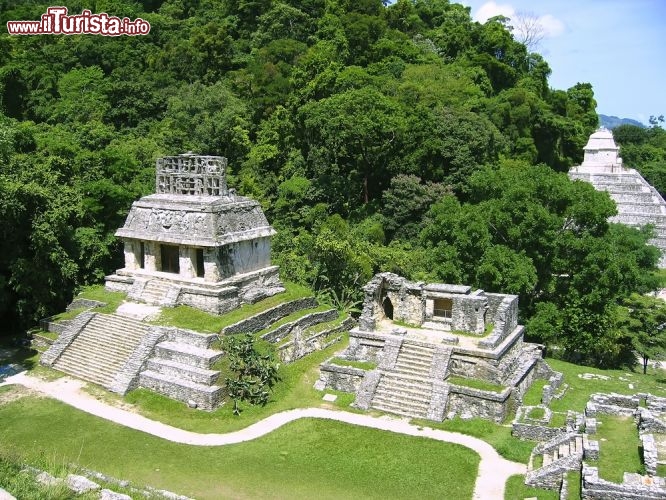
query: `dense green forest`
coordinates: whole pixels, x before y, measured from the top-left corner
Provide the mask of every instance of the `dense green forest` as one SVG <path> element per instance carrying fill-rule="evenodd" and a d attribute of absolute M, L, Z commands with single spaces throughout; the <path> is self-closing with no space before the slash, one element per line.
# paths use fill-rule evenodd
<path fill-rule="evenodd" d="M 38 20 L 50 4 L 26 0 L 2 0 L 0 53 L 0 313 L 5 329 L 21 330 L 65 305 L 79 286 L 97 282 L 121 264 L 121 248 L 112 233 L 122 224 L 132 201 L 153 190 L 155 158 L 187 151 L 228 157 L 231 183 L 241 193 L 259 200 L 278 233 L 274 240 L 274 258 L 284 279 L 305 283 L 350 304 L 362 297 L 361 286 L 377 271 L 393 271 L 412 279 L 470 284 L 487 290 L 520 294 L 521 315 L 533 339 L 564 348 L 564 352 L 598 364 L 617 364 L 631 345 L 617 326 L 617 304 L 631 293 L 653 289 L 656 249 L 645 245 L 650 234 L 605 222 L 616 209 L 608 196 L 583 183 L 568 181 L 565 171 L 582 160 L 582 148 L 598 123 L 592 86 L 582 82 L 566 90 L 550 89 L 548 62 L 514 40 L 501 16 L 482 24 L 472 21 L 469 8 L 443 0 L 400 0 L 389 6 L 378 0 L 105 0 L 58 2 L 78 14 L 82 9 L 148 20 L 152 29 L 146 37 L 75 35 L 8 36 L 7 20 Z M 659 127 L 634 133 L 624 126 L 625 162 L 639 161 L 658 178 L 666 147 Z"/>

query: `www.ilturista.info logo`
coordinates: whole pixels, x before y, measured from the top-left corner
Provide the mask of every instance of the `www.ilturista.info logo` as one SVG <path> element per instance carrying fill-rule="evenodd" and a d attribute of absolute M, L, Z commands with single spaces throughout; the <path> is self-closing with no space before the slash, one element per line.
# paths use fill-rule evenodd
<path fill-rule="evenodd" d="M 71 34 L 90 34 L 108 36 L 117 36 L 126 35 L 130 36 L 145 35 L 150 32 L 150 24 L 139 17 L 133 21 L 126 17 L 122 19 L 116 16 L 110 16 L 106 13 L 92 14 L 90 10 L 83 10 L 80 15 L 69 15 L 66 7 L 55 6 L 48 8 L 46 13 L 41 15 L 41 21 L 7 21 L 7 30 L 10 35 Z"/>

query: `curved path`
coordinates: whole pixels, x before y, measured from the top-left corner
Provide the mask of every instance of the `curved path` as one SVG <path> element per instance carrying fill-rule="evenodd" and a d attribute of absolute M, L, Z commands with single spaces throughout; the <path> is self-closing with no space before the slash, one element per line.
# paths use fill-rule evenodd
<path fill-rule="evenodd" d="M 238 443 L 258 438 L 288 423 L 301 418 L 321 418 L 408 435 L 428 438 L 462 445 L 476 451 L 481 457 L 473 498 L 477 500 L 496 499 L 503 499 L 505 483 L 510 475 L 526 473 L 526 465 L 509 461 L 501 457 L 491 445 L 477 438 L 458 433 L 416 426 L 404 420 L 387 417 L 376 417 L 342 411 L 312 408 L 290 410 L 272 415 L 241 430 L 224 434 L 203 434 L 179 429 L 97 400 L 79 389 L 86 383 L 67 377 L 60 378 L 54 381 L 45 381 L 23 372 L 7 378 L 1 385 L 18 384 L 40 392 L 85 412 L 133 429 L 138 430 L 174 442 L 198 446 L 219 446 Z"/>

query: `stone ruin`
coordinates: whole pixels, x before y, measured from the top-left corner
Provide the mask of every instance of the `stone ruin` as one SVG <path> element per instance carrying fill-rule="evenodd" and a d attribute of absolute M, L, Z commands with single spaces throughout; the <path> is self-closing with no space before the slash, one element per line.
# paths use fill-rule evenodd
<path fill-rule="evenodd" d="M 340 355 L 347 363 L 336 364 L 334 358 L 321 365 L 320 378 L 316 386 L 356 393 L 355 406 L 362 409 L 375 409 L 397 414 L 440 421 L 458 415 L 465 417 L 477 416 L 500 422 L 507 417 L 538 374 L 538 366 L 542 361 L 539 346 L 523 343 L 524 327 L 518 324 L 518 297 L 514 295 L 490 293 L 460 285 L 415 283 L 392 273 L 377 274 L 364 288 L 365 299 L 358 327 L 350 331 L 349 347 Z M 375 363 L 375 369 L 355 368 L 354 362 Z"/>
<path fill-rule="evenodd" d="M 158 160 L 156 171 L 156 193 L 142 198 L 133 204 L 124 225 L 115 234 L 124 241 L 125 266 L 106 278 L 106 289 L 125 292 L 131 300 L 162 306 L 187 305 L 220 315 L 244 303 L 253 302 L 284 290 L 278 275 L 278 267 L 270 264 L 271 237 L 276 234 L 264 215 L 258 202 L 238 195 L 227 187 L 225 173 L 227 162 L 226 158 L 215 156 L 199 156 L 188 153 Z"/>

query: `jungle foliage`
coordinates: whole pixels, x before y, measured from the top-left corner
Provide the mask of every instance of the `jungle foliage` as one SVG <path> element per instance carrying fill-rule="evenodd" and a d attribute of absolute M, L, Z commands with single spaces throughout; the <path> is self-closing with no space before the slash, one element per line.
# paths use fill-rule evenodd
<path fill-rule="evenodd" d="M 85 8 L 131 18 L 141 17 L 151 23 L 150 35 L 133 37 L 0 35 L 0 311 L 5 324 L 25 328 L 37 319 L 62 308 L 80 285 L 96 282 L 121 264 L 121 250 L 112 232 L 121 225 L 132 201 L 152 191 L 155 158 L 189 150 L 228 157 L 231 183 L 240 193 L 259 200 L 276 230 L 274 257 L 285 279 L 306 284 L 318 290 L 358 301 L 362 286 L 376 271 L 394 271 L 412 279 L 450 281 L 520 295 L 521 313 L 534 339 L 557 345 L 589 362 L 612 364 L 623 358 L 616 310 L 622 298 L 655 286 L 650 274 L 658 254 L 645 244 L 650 234 L 605 222 L 615 209 L 607 195 L 565 177 L 567 168 L 582 161 L 582 148 L 598 124 L 593 88 L 584 82 L 562 91 L 548 86 L 549 63 L 513 39 L 503 16 L 479 24 L 471 19 L 469 8 L 443 0 L 399 0 L 390 6 L 379 0 L 98 0 L 61 2 L 74 14 Z M 4 0 L 0 20 L 3 32 L 7 20 L 38 19 L 50 4 L 36 0 Z"/>

